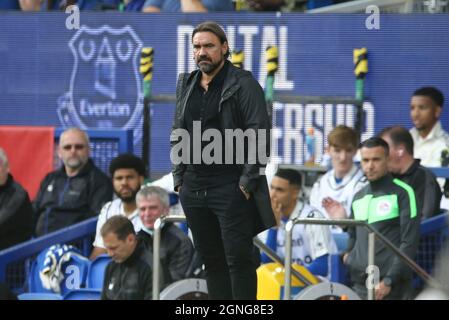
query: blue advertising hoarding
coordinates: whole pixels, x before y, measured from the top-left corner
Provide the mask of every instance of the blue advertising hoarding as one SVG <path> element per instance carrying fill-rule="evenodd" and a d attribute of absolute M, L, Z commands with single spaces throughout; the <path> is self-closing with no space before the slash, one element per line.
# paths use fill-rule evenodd
<path fill-rule="evenodd" d="M 17 125 L 49 125 L 61 127 L 76 126 L 91 129 L 134 129 L 135 150 L 140 150 L 142 113 L 142 85 L 138 70 L 141 47 L 153 47 L 155 51 L 154 60 L 153 94 L 174 94 L 177 74 L 195 69 L 190 43 L 190 35 L 195 25 L 205 20 L 214 20 L 220 23 L 227 33 L 231 49 L 242 49 L 245 54 L 244 68 L 251 71 L 263 86 L 265 79 L 265 47 L 276 44 L 279 48 L 279 70 L 276 75 L 275 90 L 279 94 L 314 96 L 355 96 L 352 49 L 364 47 L 368 49 L 369 70 L 365 83 L 365 119 L 362 138 L 368 138 L 388 125 L 401 124 L 408 128 L 412 126 L 409 116 L 410 95 L 418 87 L 432 85 L 439 88 L 449 98 L 449 18 L 445 15 L 381 15 L 379 29 L 368 29 L 365 24 L 368 15 L 327 15 L 234 13 L 230 14 L 179 14 L 99 13 L 81 12 L 80 28 L 72 30 L 65 28 L 68 15 L 61 13 L 0 13 L 0 124 Z M 274 103 L 273 155 L 277 161 L 288 163 L 302 163 L 304 159 L 305 133 L 308 127 L 314 126 L 317 144 L 318 161 L 326 144 L 326 134 L 339 123 L 354 125 L 355 117 L 353 105 L 333 103 Z M 151 162 L 152 173 L 163 174 L 170 170 L 169 135 L 174 109 L 174 104 L 152 104 L 152 128 Z M 449 113 L 446 106 L 443 110 L 442 121 L 444 129 L 449 129 Z"/>

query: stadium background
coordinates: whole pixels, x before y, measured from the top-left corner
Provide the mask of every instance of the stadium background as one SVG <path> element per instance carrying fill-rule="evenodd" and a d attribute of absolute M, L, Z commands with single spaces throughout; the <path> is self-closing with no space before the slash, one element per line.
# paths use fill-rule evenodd
<path fill-rule="evenodd" d="M 61 13 L 6 13 L 0 13 L 0 125 L 40 125 L 62 127 L 74 125 L 90 129 L 134 129 L 135 150 L 140 152 L 142 108 L 141 83 L 138 67 L 141 47 L 153 47 L 155 51 L 154 61 L 153 94 L 174 94 L 178 72 L 194 69 L 189 47 L 189 34 L 195 25 L 204 20 L 204 14 L 170 14 L 148 15 L 128 13 L 101 13 L 81 12 L 81 30 L 69 30 L 65 27 L 68 15 Z M 209 14 L 206 18 L 221 23 L 227 32 L 232 49 L 244 49 L 246 56 L 246 67 L 264 84 L 264 62 L 263 53 L 266 45 L 277 44 L 280 51 L 280 70 L 276 76 L 276 93 L 313 96 L 354 96 L 355 88 L 352 52 L 354 48 L 366 47 L 368 51 L 369 71 L 365 83 L 365 121 L 362 139 L 379 132 L 386 125 L 400 124 L 410 128 L 409 102 L 412 92 L 418 87 L 432 85 L 439 88 L 449 98 L 449 61 L 446 56 L 449 51 L 449 20 L 443 15 L 398 15 L 380 14 L 380 30 L 368 30 L 364 24 L 369 15 L 359 14 L 337 15 L 266 14 L 235 13 L 231 14 Z M 283 163 L 303 163 L 303 135 L 308 126 L 314 125 L 317 139 L 317 153 L 321 154 L 327 133 L 338 123 L 354 124 L 353 106 L 312 104 L 304 105 L 275 103 L 275 156 Z M 174 109 L 173 104 L 156 104 L 152 106 L 153 117 L 152 124 L 151 166 L 154 178 L 170 170 L 169 147 L 169 135 Z M 449 113 L 447 104 L 443 109 L 442 121 L 444 129 L 449 130 Z"/>

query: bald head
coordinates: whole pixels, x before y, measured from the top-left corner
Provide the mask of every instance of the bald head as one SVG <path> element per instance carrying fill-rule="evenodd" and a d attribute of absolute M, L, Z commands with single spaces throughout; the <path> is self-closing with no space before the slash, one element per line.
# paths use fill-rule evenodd
<path fill-rule="evenodd" d="M 68 176 L 74 176 L 85 166 L 88 161 L 89 156 L 90 152 L 89 139 L 87 134 L 83 130 L 76 128 L 70 128 L 63 132 L 60 138 L 58 151 L 58 155 L 64 164 L 65 169 Z"/>

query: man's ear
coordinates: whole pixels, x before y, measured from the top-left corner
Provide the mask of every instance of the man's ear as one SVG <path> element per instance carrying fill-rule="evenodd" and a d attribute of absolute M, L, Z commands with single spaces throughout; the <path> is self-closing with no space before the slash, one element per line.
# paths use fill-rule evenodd
<path fill-rule="evenodd" d="M 398 155 L 402 157 L 404 153 L 404 149 L 403 148 L 399 148 L 401 149 L 398 149 Z"/>
<path fill-rule="evenodd" d="M 131 233 L 129 234 L 128 234 L 127 238 L 127 242 L 131 243 L 132 242 L 134 241 L 136 237 L 135 236 L 135 235 Z"/>

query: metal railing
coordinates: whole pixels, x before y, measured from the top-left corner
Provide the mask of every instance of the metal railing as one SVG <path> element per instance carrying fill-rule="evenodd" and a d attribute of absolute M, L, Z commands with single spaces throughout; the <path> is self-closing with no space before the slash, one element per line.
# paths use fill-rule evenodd
<path fill-rule="evenodd" d="M 92 241 L 91 236 L 95 234 L 97 221 L 97 216 L 71 226 L 28 241 L 14 246 L 4 250 L 0 251 L 0 282 L 4 282 L 16 292 L 20 292 L 25 284 L 28 272 L 25 260 L 32 259 L 43 250 L 57 243 L 70 243 L 74 241 L 80 241 L 80 245 L 79 249 L 82 251 L 83 255 L 88 256 L 92 247 Z"/>
<path fill-rule="evenodd" d="M 186 218 L 183 214 L 178 216 L 167 216 L 159 218 L 155 221 L 154 226 L 153 249 L 153 291 L 152 295 L 154 300 L 159 300 L 160 292 L 160 284 L 159 280 L 160 268 L 160 252 L 161 230 L 164 223 L 175 222 L 185 222 Z"/>
<path fill-rule="evenodd" d="M 421 277 L 428 285 L 437 288 L 441 285 L 422 268 L 411 259 L 403 253 L 389 240 L 365 221 L 358 221 L 350 219 L 312 219 L 314 218 L 301 219 L 297 218 L 287 222 L 286 227 L 285 262 L 285 279 L 284 283 L 285 287 L 284 294 L 284 300 L 289 300 L 291 293 L 291 274 L 292 252 L 292 232 L 295 224 L 307 224 L 328 225 L 332 225 L 356 227 L 357 226 L 366 228 L 369 232 L 368 241 L 368 265 L 374 265 L 375 247 L 375 236 L 395 253 L 401 260 Z M 368 300 L 374 300 L 374 288 L 368 290 Z"/>
<path fill-rule="evenodd" d="M 162 217 L 157 219 L 154 225 L 153 252 L 153 300 L 159 300 L 160 296 L 160 265 L 159 261 L 160 257 L 160 250 L 161 230 L 164 223 L 175 222 L 185 222 L 187 218 L 183 215 L 178 215 L 176 216 L 168 216 Z M 278 263 L 284 266 L 284 261 L 279 256 L 276 252 L 267 246 L 266 246 L 257 236 L 253 238 L 253 244 L 266 253 L 269 258 Z M 313 283 L 296 270 L 290 268 L 290 274 L 292 275 L 307 285 L 313 285 Z"/>

